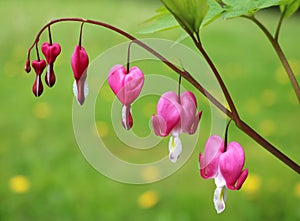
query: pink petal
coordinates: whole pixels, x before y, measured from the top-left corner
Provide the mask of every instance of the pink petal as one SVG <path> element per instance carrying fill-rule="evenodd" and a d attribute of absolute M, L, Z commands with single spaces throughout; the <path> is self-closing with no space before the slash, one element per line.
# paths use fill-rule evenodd
<path fill-rule="evenodd" d="M 213 135 L 207 140 L 204 151 L 204 154 L 200 153 L 199 157 L 200 167 L 200 175 L 205 179 L 213 178 L 216 177 L 219 169 L 219 159 L 222 152 L 224 148 L 224 142 L 222 138 L 216 135 Z"/>
<path fill-rule="evenodd" d="M 85 72 L 85 75 L 88 67 L 89 61 L 89 60 L 88 56 L 84 48 L 77 45 L 75 48 L 71 58 L 71 64 L 74 75 L 74 78 L 78 81 Z"/>
<path fill-rule="evenodd" d="M 229 189 L 234 190 L 238 189 L 235 186 L 242 172 L 242 176 L 240 181 L 239 182 L 239 187 L 240 187 L 246 178 L 245 174 L 242 171 L 244 164 L 245 158 L 243 149 L 238 142 L 232 142 L 228 144 L 226 152 L 222 153 L 220 157 L 220 171 L 222 175 L 226 181 L 226 185 Z"/>
<path fill-rule="evenodd" d="M 125 98 L 123 98 L 124 96 L 124 94 L 121 95 L 119 92 L 124 85 L 124 80 L 126 72 L 126 70 L 123 65 L 118 64 L 111 68 L 111 69 L 108 76 L 108 82 L 111 88 L 115 95 L 117 95 L 120 101 L 122 102 Z"/>
<path fill-rule="evenodd" d="M 239 190 L 242 186 L 248 175 L 248 169 L 244 169 L 246 170 L 243 170 L 238 179 L 236 185 L 236 189 Z"/>
<path fill-rule="evenodd" d="M 181 126 L 183 131 L 189 134 L 194 134 L 197 129 L 198 125 L 202 112 L 196 113 L 197 109 L 197 104 L 196 99 L 193 93 L 188 91 L 185 91 L 181 96 L 181 104 L 182 108 L 181 119 Z"/>
<path fill-rule="evenodd" d="M 41 48 L 44 55 L 46 59 L 48 64 L 50 64 L 54 63 L 54 62 L 59 54 L 60 54 L 61 50 L 61 48 L 59 44 L 57 43 L 53 43 L 51 46 L 50 43 L 46 42 L 42 44 L 42 48 Z"/>
<path fill-rule="evenodd" d="M 32 66 L 34 69 L 36 73 L 36 75 L 41 75 L 46 66 L 47 65 L 45 60 L 39 60 L 41 61 L 35 60 L 32 61 Z"/>
<path fill-rule="evenodd" d="M 165 120 L 160 116 L 158 115 L 153 115 L 152 118 L 152 123 L 155 134 L 155 135 L 164 137 L 169 135 L 167 134 L 169 133 L 166 133 L 167 128 Z"/>
<path fill-rule="evenodd" d="M 118 98 L 123 105 L 129 105 L 134 102 L 134 101 L 139 95 L 143 86 L 144 82 L 144 75 L 141 70 L 137 67 L 133 67 L 129 70 L 129 74 L 123 65 L 117 64 L 119 65 L 116 65 L 110 70 L 108 78 L 108 82 L 110 86 L 114 93 Z"/>
<path fill-rule="evenodd" d="M 152 117 L 152 122 L 155 133 L 159 136 L 167 136 L 177 125 L 180 121 L 180 116 L 181 108 L 178 102 L 178 96 L 173 92 L 166 92 L 166 93 L 162 95 L 158 102 L 157 107 L 157 115 Z"/>
<path fill-rule="evenodd" d="M 129 71 L 129 72 L 125 77 L 124 85 L 125 87 L 125 95 L 126 93 L 125 100 L 124 104 L 131 104 L 139 95 L 141 91 L 144 84 L 144 75 L 141 70 L 137 67 L 132 67 Z"/>

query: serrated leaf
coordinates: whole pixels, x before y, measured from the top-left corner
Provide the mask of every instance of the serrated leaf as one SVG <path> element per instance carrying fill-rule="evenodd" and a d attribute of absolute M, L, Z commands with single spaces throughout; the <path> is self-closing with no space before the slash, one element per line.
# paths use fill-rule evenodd
<path fill-rule="evenodd" d="M 258 11 L 258 10 L 274 6 L 280 5 L 282 1 L 280 0 L 223 0 L 223 2 L 226 6 L 224 8 L 223 17 L 226 18 L 232 18 L 241 16 L 246 15 L 251 15 Z"/>
<path fill-rule="evenodd" d="M 198 33 L 199 31 L 200 26 L 208 10 L 208 7 L 207 0 L 162 0 L 162 1 L 165 6 L 173 15 L 178 22 L 182 27 L 185 30 L 189 33 Z"/>
<path fill-rule="evenodd" d="M 289 17 L 295 13 L 299 8 L 300 4 L 300 0 L 287 0 L 283 2 L 280 6 L 281 12 L 284 13 L 284 17 L 286 18 Z"/>

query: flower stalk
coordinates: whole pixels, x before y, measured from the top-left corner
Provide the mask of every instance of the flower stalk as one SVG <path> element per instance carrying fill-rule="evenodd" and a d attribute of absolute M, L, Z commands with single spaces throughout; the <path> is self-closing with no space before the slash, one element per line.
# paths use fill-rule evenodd
<path fill-rule="evenodd" d="M 275 36 L 274 38 L 272 35 L 264 25 L 258 20 L 253 16 L 242 16 L 252 21 L 261 29 L 268 39 L 272 45 L 276 52 L 289 78 L 294 90 L 297 97 L 298 102 L 300 103 L 300 87 L 295 76 L 293 71 L 281 47 L 278 41 L 280 29 L 284 16 L 285 12 L 283 12 L 278 24 Z"/>

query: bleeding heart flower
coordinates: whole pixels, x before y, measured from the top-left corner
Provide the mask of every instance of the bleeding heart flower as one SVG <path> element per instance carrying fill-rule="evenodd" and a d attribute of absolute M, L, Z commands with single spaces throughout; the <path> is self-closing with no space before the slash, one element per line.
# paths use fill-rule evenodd
<path fill-rule="evenodd" d="M 175 92 L 167 92 L 161 96 L 158 102 L 157 109 L 157 115 L 152 115 L 152 124 L 156 135 L 164 137 L 171 134 L 169 145 L 169 157 L 171 161 L 175 163 L 181 153 L 182 149 L 182 145 L 180 140 L 179 135 L 183 132 L 190 134 L 194 134 L 197 129 L 199 121 L 203 112 L 201 111 L 197 113 L 197 102 L 195 97 L 192 92 L 186 91 L 179 98 Z"/>
<path fill-rule="evenodd" d="M 32 66 L 34 69 L 36 73 L 36 76 L 35 81 L 33 85 L 32 90 L 35 96 L 38 97 L 42 94 L 43 90 L 43 86 L 41 80 L 41 75 L 44 70 L 46 66 L 46 61 L 44 60 L 39 60 L 41 61 L 35 60 L 33 61 L 32 62 Z"/>
<path fill-rule="evenodd" d="M 111 88 L 114 93 L 118 98 L 123 105 L 122 110 L 122 124 L 124 128 L 128 130 L 132 128 L 133 122 L 131 111 L 131 105 L 134 101 L 139 95 L 142 89 L 144 82 L 144 75 L 141 70 L 137 67 L 131 67 L 128 73 L 123 65 L 117 64 L 110 70 L 108 78 L 108 82 Z"/>
<path fill-rule="evenodd" d="M 81 106 L 83 104 L 88 93 L 88 85 L 86 80 L 87 76 L 87 70 L 89 63 L 89 59 L 85 49 L 81 46 L 76 45 L 75 48 L 71 58 L 71 64 L 74 75 L 75 80 L 73 86 L 74 95 Z"/>
<path fill-rule="evenodd" d="M 220 136 L 213 135 L 207 140 L 204 151 L 204 154 L 200 153 L 199 157 L 200 167 L 200 175 L 205 179 L 215 178 L 216 189 L 214 195 L 214 200 L 215 206 L 217 213 L 221 213 L 225 209 L 226 193 L 226 188 L 233 190 L 239 190 L 242 186 L 248 175 L 248 169 L 243 170 L 245 159 L 244 151 L 240 144 L 236 142 L 230 142 L 225 149 L 223 140 Z"/>
<path fill-rule="evenodd" d="M 46 42 L 42 44 L 42 52 L 44 55 L 48 64 L 47 72 L 45 78 L 46 84 L 50 87 L 52 87 L 55 83 L 56 80 L 54 72 L 54 63 L 57 57 L 60 53 L 61 52 L 61 48 L 59 44 L 57 43 L 55 43 L 51 44 Z"/>

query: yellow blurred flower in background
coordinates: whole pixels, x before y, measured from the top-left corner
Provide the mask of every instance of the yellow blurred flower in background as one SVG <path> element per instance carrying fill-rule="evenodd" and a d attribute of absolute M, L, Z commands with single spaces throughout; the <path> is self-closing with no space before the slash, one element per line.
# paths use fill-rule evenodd
<path fill-rule="evenodd" d="M 35 104 L 33 108 L 33 113 L 36 118 L 40 119 L 44 119 L 48 118 L 51 112 L 50 107 L 48 104 L 49 103 L 43 102 L 39 102 Z"/>
<path fill-rule="evenodd" d="M 295 194 L 299 199 L 300 197 L 300 182 L 298 182 L 295 187 Z"/>
<path fill-rule="evenodd" d="M 258 176 L 254 174 L 249 174 L 245 182 L 242 187 L 242 190 L 251 196 L 253 196 L 257 195 L 259 190 L 261 186 L 261 178 Z"/>
<path fill-rule="evenodd" d="M 146 209 L 151 208 L 157 204 L 159 199 L 158 196 L 158 194 L 154 191 L 147 191 L 143 193 L 138 197 L 138 204 L 141 208 Z"/>
<path fill-rule="evenodd" d="M 30 185 L 29 181 L 26 177 L 21 175 L 17 175 L 12 177 L 9 182 L 10 188 L 13 192 L 18 193 L 24 193 L 28 191 L 30 187 Z"/>

